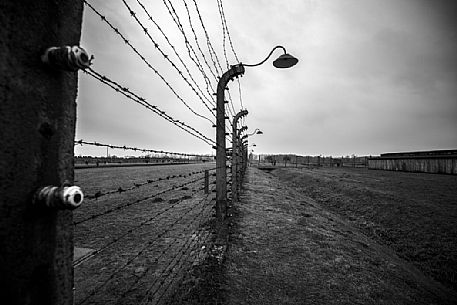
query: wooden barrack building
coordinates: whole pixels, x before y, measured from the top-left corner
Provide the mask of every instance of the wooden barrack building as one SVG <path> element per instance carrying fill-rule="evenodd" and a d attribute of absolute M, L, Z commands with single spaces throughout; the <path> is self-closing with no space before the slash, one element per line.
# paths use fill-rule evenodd
<path fill-rule="evenodd" d="M 457 150 L 436 150 L 432 151 L 407 152 L 393 153 L 386 153 L 382 154 L 378 157 L 372 157 L 368 159 L 368 168 L 371 169 L 390 170 L 397 171 L 418 172 L 448 174 L 457 174 Z"/>

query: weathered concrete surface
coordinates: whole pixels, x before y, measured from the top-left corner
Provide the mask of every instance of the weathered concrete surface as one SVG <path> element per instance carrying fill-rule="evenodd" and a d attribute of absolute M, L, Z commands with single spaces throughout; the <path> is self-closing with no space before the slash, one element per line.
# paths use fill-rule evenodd
<path fill-rule="evenodd" d="M 398 257 L 388 248 L 378 244 L 335 215 L 326 211 L 313 200 L 283 185 L 273 176 L 254 168 L 249 168 L 244 191 L 235 211 L 234 220 L 234 232 L 231 238 L 231 245 L 227 254 L 227 304 L 421 304 L 453 304 L 456 298 L 455 294 L 432 279 L 424 275 L 416 268 Z"/>
<path fill-rule="evenodd" d="M 72 304 L 72 262 L 73 248 L 72 214 L 68 211 L 58 211 L 35 208 L 31 206 L 33 191 L 47 185 L 60 186 L 64 180 L 73 181 L 73 148 L 76 108 L 77 73 L 55 71 L 43 66 L 39 57 L 50 46 L 79 45 L 83 7 L 81 1 L 59 1 L 5 0 L 0 2 L 0 187 L 0 299 L 10 304 Z"/>

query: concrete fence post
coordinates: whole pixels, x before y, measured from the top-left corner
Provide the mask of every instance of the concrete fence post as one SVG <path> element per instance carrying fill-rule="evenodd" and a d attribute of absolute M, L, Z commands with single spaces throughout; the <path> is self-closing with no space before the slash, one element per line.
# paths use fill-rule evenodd
<path fill-rule="evenodd" d="M 247 169 L 248 155 L 248 144 L 247 144 L 243 146 L 243 157 L 242 174 L 242 178 L 240 182 L 242 182 Z M 240 190 L 241 188 L 241 183 L 240 185 Z"/>
<path fill-rule="evenodd" d="M 242 127 L 239 131 L 237 128 L 238 120 L 242 117 L 248 114 L 248 110 L 242 110 L 236 114 L 233 119 L 232 126 L 232 161 L 231 163 L 232 183 L 231 187 L 232 191 L 232 202 L 237 202 L 239 199 L 238 187 L 239 180 L 238 176 L 239 162 L 240 159 L 238 155 L 239 154 L 238 150 L 238 146 L 239 138 L 238 134 L 247 129 L 247 127 Z"/>
<path fill-rule="evenodd" d="M 71 211 L 32 204 L 37 190 L 47 186 L 62 186 L 65 181 L 72 183 L 74 179 L 74 161 L 73 156 L 76 113 L 77 72 L 67 72 L 49 67 L 42 63 L 41 57 L 49 47 L 78 46 L 80 40 L 83 5 L 81 1 L 2 1 L 0 8 L 0 19 L 2 23 L 0 30 L 0 97 L 0 189 L 0 300 L 6 304 L 48 304 L 73 305 L 73 217 Z"/>
<path fill-rule="evenodd" d="M 243 161 L 243 142 L 241 138 L 241 134 L 239 132 L 238 139 L 238 143 L 237 147 L 238 155 L 238 159 L 237 178 L 237 191 L 240 192 L 241 188 L 242 181 Z"/>
<path fill-rule="evenodd" d="M 243 74 L 245 70 L 242 64 L 233 66 L 220 77 L 217 87 L 216 100 L 216 174 L 216 217 L 221 220 L 225 218 L 227 205 L 227 191 L 226 146 L 225 119 L 227 118 L 225 115 L 225 92 L 228 82 L 234 79 L 234 78 Z"/>

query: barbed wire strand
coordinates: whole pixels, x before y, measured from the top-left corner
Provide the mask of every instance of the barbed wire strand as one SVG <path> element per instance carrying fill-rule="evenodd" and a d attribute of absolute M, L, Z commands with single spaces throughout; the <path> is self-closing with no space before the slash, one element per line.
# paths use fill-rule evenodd
<path fill-rule="evenodd" d="M 193 25 L 191 14 L 188 6 L 185 0 L 183 0 L 183 3 L 185 7 L 187 13 L 189 24 L 190 27 L 193 34 L 194 40 L 198 50 L 199 50 L 200 53 L 202 58 L 212 75 L 214 79 L 217 79 L 217 69 L 215 74 L 212 69 L 212 68 L 208 62 L 205 55 L 202 50 L 198 41 L 198 38 L 195 29 Z"/>
<path fill-rule="evenodd" d="M 89 68 L 82 71 L 109 86 L 117 92 L 122 94 L 133 101 L 141 105 L 157 114 L 168 121 L 173 124 L 192 135 L 202 140 L 208 144 L 211 145 L 215 144 L 214 140 L 210 139 L 194 128 L 187 124 L 181 121 L 175 119 L 158 108 L 157 106 L 153 105 L 146 101 L 146 99 L 141 97 L 134 93 L 129 89 L 110 79 L 108 77 L 97 72 L 93 68 Z"/>
<path fill-rule="evenodd" d="M 237 79 L 238 85 L 239 97 L 241 108 L 241 110 L 245 109 L 243 105 L 243 100 L 242 96 L 241 83 L 239 79 Z M 244 119 L 244 117 L 242 118 Z M 244 122 L 244 120 L 242 121 Z"/>
<path fill-rule="evenodd" d="M 173 227 L 187 215 L 190 211 L 194 210 L 195 206 L 191 206 L 186 212 L 176 219 L 172 225 L 168 226 L 166 230 L 163 231 L 159 234 L 153 239 L 147 242 L 145 246 L 125 263 L 120 267 L 115 270 L 103 283 L 99 285 L 95 288 L 81 301 L 77 304 L 79 305 L 84 303 L 97 293 L 103 287 L 117 275 L 121 271 L 127 267 L 156 241 L 167 233 L 171 231 Z M 147 224 L 161 215 L 175 207 L 185 201 L 184 200 L 180 200 L 164 210 L 140 223 L 140 224 L 128 230 L 126 233 L 122 234 L 120 238 L 116 238 L 115 241 L 116 242 Z M 102 248 L 104 249 L 98 250 L 97 254 L 106 249 L 107 247 Z M 207 198 L 203 198 L 199 203 L 200 204 Z M 113 244 L 111 241 L 109 245 Z"/>
<path fill-rule="evenodd" d="M 193 77 L 187 66 L 184 62 L 182 58 L 178 53 L 176 50 L 175 46 L 171 43 L 167 36 L 159 25 L 153 18 L 149 12 L 143 4 L 138 0 L 136 0 L 136 1 L 147 15 L 149 20 L 152 22 L 162 35 L 172 49 L 179 60 L 184 67 L 188 75 L 199 90 L 199 91 L 211 105 L 215 104 L 214 100 L 210 94 L 211 99 L 208 99 L 206 95 L 204 94 L 202 90 Z M 211 108 L 209 110 L 212 112 Z"/>
<path fill-rule="evenodd" d="M 226 44 L 226 31 L 222 14 L 220 6 L 219 0 L 217 0 L 217 2 L 219 14 L 221 18 L 222 29 L 223 39 L 223 52 L 226 64 L 226 68 L 229 69 L 230 67 L 227 55 Z"/>
<path fill-rule="evenodd" d="M 161 279 L 159 284 L 153 292 L 152 291 L 158 281 L 158 279 L 155 280 L 146 291 L 144 294 L 144 298 L 143 299 L 139 304 L 143 304 L 154 297 L 154 295 L 158 292 L 160 287 L 165 283 L 165 281 L 164 277 L 160 277 Z M 183 249 L 187 248 L 188 250 L 188 245 L 193 243 L 192 242 L 198 237 L 198 234 L 192 234 L 191 238 L 184 242 L 182 246 L 181 247 L 181 251 L 176 251 L 179 253 L 184 253 Z M 176 255 L 173 259 L 172 263 L 170 264 L 163 270 L 162 275 L 168 270 L 172 270 L 176 263 L 173 264 L 177 256 Z M 201 232 L 201 229 L 196 230 Z"/>
<path fill-rule="evenodd" d="M 218 65 L 221 71 L 221 75 L 223 73 L 223 69 L 218 58 L 209 38 L 209 36 L 203 21 L 203 19 L 198 8 L 198 6 L 195 0 L 193 0 L 195 7 L 197 13 L 200 21 L 200 23 L 204 31 L 207 42 L 208 48 L 210 55 L 214 54 L 215 57 Z M 230 93 L 228 91 L 228 98 L 232 107 L 233 108 L 227 107 L 227 113 L 229 116 L 229 123 L 233 128 L 232 121 L 232 120 L 236 112 L 231 99 Z M 216 63 L 213 59 L 213 63 L 217 72 L 217 68 Z M 230 129 L 227 125 L 228 131 L 230 134 Z M 187 6 L 186 4 L 186 8 L 187 10 Z M 194 30 L 193 27 L 192 30 Z M 189 15 L 189 10 L 188 13 Z"/>
<path fill-rule="evenodd" d="M 178 15 L 171 1 L 169 0 L 162 0 L 162 1 L 171 17 L 184 39 L 184 41 L 188 54 L 189 57 L 194 63 L 202 74 L 202 75 L 207 83 L 207 86 L 210 81 L 206 74 L 202 65 L 195 51 L 190 43 L 190 41 L 187 37 L 186 33 Z"/>
<path fill-rule="evenodd" d="M 164 51 L 160 47 L 159 45 L 150 34 L 148 30 L 138 18 L 135 11 L 131 8 L 125 0 L 122 1 L 132 17 L 142 29 L 144 33 L 150 40 L 159 52 L 170 64 L 174 68 L 184 81 L 185 81 L 200 100 L 210 112 L 210 113 L 214 115 L 209 106 L 208 106 L 203 98 L 197 90 L 191 83 L 183 73 Z M 194 112 L 192 108 L 186 104 L 185 105 L 193 112 Z M 177 53 L 174 47 L 173 46 L 173 50 Z M 139 1 L 137 0 L 137 4 Z M 144 9 L 146 8 L 142 6 Z M 148 12 L 148 16 L 150 16 L 149 14 Z M 188 69 L 187 70 L 189 73 Z"/>
<path fill-rule="evenodd" d="M 224 47 L 224 52 L 226 60 L 228 66 L 228 60 L 226 54 L 226 50 L 225 41 L 226 37 L 228 38 L 229 42 L 232 52 L 234 55 L 236 62 L 240 62 L 239 61 L 237 54 L 234 49 L 232 41 L 228 27 L 223 7 L 222 0 L 218 0 L 218 6 L 221 19 L 222 23 L 224 39 L 223 41 Z M 228 93 L 229 99 L 234 113 L 236 113 L 236 111 L 234 107 L 230 93 L 229 91 Z M 240 99 L 241 109 L 243 109 L 241 98 Z M 238 78 L 238 83 L 240 88 L 240 83 Z"/>
<path fill-rule="evenodd" d="M 236 62 L 240 62 L 239 61 L 238 57 L 234 49 L 230 34 L 227 24 L 227 23 L 223 7 L 222 0 L 218 0 L 218 1 L 220 4 L 220 11 L 221 17 L 223 21 L 225 28 L 225 29 L 230 46 L 235 58 Z"/>
<path fill-rule="evenodd" d="M 185 200 L 189 197 L 183 196 L 171 205 L 163 210 L 155 214 L 149 218 L 143 221 L 139 224 L 130 228 L 114 238 L 98 249 L 92 252 L 90 255 L 83 257 L 83 259 L 78 260 L 73 263 L 73 267 L 77 267 L 89 259 L 95 256 L 109 248 L 109 247 L 122 239 L 128 235 L 142 227 L 147 224 L 151 221 L 156 219 L 163 214 L 182 203 Z"/>
<path fill-rule="evenodd" d="M 209 35 L 205 26 L 199 9 L 196 0 L 193 0 L 194 5 L 200 21 L 200 23 L 204 31 L 208 49 L 210 55 L 213 62 L 213 64 L 217 71 L 219 70 L 218 74 L 222 75 L 223 73 L 223 69 L 221 65 L 220 61 L 214 48 L 211 42 Z"/>
<path fill-rule="evenodd" d="M 209 195 L 206 195 L 202 200 L 186 212 L 187 215 L 191 210 L 198 209 L 198 205 L 201 205 L 200 210 L 195 217 L 191 219 L 190 223 L 187 224 L 187 228 L 197 223 L 199 227 L 202 223 L 202 220 L 208 219 L 212 212 L 212 207 L 207 205 L 205 201 L 209 201 L 208 200 Z M 135 285 L 146 276 L 151 267 L 148 266 L 141 276 L 138 276 L 133 283 L 130 284 L 128 289 L 122 293 L 121 297 L 118 299 L 116 304 L 120 304 L 123 298 L 125 298 L 132 290 Z M 185 234 L 178 234 L 178 236 L 174 238 L 174 242 L 170 242 L 166 248 L 162 250 L 160 255 L 154 258 L 154 261 L 157 262 L 166 254 L 169 252 L 178 239 L 178 238 L 188 234 L 184 233 Z M 167 230 L 167 231 L 160 234 L 161 238 L 167 233 L 171 232 L 171 230 Z M 145 247 L 139 251 L 143 252 L 147 249 Z M 153 286 L 157 281 L 156 279 L 151 286 Z M 183 219 L 185 215 L 180 217 Z M 173 225 L 177 224 L 177 220 Z M 192 237 L 195 234 L 191 234 Z M 181 245 L 181 251 L 183 248 Z M 167 269 L 166 267 L 164 271 Z"/>
<path fill-rule="evenodd" d="M 175 119 L 168 115 L 163 111 L 156 106 L 149 103 L 143 98 L 133 93 L 127 88 L 122 86 L 116 82 L 90 68 L 82 71 L 107 85 L 117 92 L 120 93 L 126 97 L 152 111 L 171 123 L 195 137 L 200 139 L 210 145 L 213 145 L 214 141 L 208 138 L 194 128 L 185 123 Z"/>
<path fill-rule="evenodd" d="M 210 234 L 203 229 L 198 229 L 183 245 L 178 251 L 171 264 L 163 271 L 161 280 L 155 291 L 148 296 L 147 299 L 152 300 L 159 292 L 163 292 L 157 296 L 157 301 L 160 301 L 166 294 L 169 288 L 174 284 L 176 284 L 175 280 L 180 273 L 179 271 L 182 271 L 184 263 L 192 256 L 192 251 L 198 249 L 200 244 L 197 242 L 200 240 L 206 240 Z M 203 236 L 199 235 L 203 232 Z M 167 284 L 165 288 L 164 287 L 165 284 Z M 189 253 L 186 255 L 184 254 Z"/>
<path fill-rule="evenodd" d="M 209 118 L 194 111 L 184 100 L 176 91 L 171 85 L 158 70 L 151 65 L 146 59 L 133 45 L 119 30 L 119 29 L 113 26 L 111 22 L 108 21 L 106 17 L 97 10 L 89 3 L 85 0 L 82 0 L 86 6 L 87 6 L 96 14 L 100 17 L 102 21 L 106 23 L 117 35 L 121 37 L 125 44 L 129 46 L 152 71 L 157 75 L 180 101 L 195 115 L 199 117 L 207 120 L 211 123 L 213 123 Z"/>
<path fill-rule="evenodd" d="M 192 232 L 191 238 L 187 239 L 180 244 L 177 238 L 175 238 L 175 241 L 178 246 L 172 243 L 168 245 L 166 250 L 162 251 L 162 254 L 153 261 L 157 262 L 169 251 L 175 250 L 172 248 L 176 248 L 176 255 L 172 258 L 171 263 L 166 266 L 164 270 L 163 270 L 158 275 L 156 270 L 154 270 L 154 276 L 158 276 L 163 279 L 161 279 L 158 287 L 163 287 L 167 279 L 171 274 L 170 270 L 174 270 L 176 268 L 176 264 L 173 264 L 178 256 L 179 256 L 180 261 L 183 256 L 178 254 L 189 252 L 190 245 L 199 245 L 193 242 L 198 240 L 203 239 L 207 240 L 210 233 L 205 231 L 204 229 L 199 229 Z M 130 287 L 128 291 L 122 294 L 120 298 L 118 298 L 116 305 L 123 304 L 123 300 L 130 292 L 135 285 L 146 277 L 146 272 L 153 271 L 148 268 L 141 276 L 137 276 L 134 282 Z M 202 239 L 200 233 L 206 233 Z M 159 281 L 158 278 L 153 282 L 155 284 Z M 172 267 L 172 269 L 169 268 Z"/>
<path fill-rule="evenodd" d="M 84 0 L 83 0 L 85 4 L 91 8 L 95 13 L 101 17 L 102 21 L 108 24 L 109 27 L 115 31 L 115 33 L 119 35 L 123 40 L 142 60 L 148 67 L 154 71 L 173 93 L 187 108 L 196 115 L 209 121 L 212 122 L 209 118 L 195 112 L 177 93 L 174 89 L 158 71 L 158 70 L 154 68 L 136 48 L 126 39 L 124 35 L 107 20 L 105 16 L 100 13 L 92 6 Z M 154 45 L 158 48 L 158 43 Z M 166 59 L 167 57 L 165 54 L 164 56 Z"/>
<path fill-rule="evenodd" d="M 226 63 L 228 70 L 230 67 L 229 60 L 228 60 L 226 44 L 227 36 L 227 27 L 225 21 L 225 16 L 223 10 L 222 4 L 220 0 L 217 0 L 218 9 L 221 21 L 223 38 L 223 52 Z M 233 113 L 236 113 L 230 93 L 231 92 L 227 92 L 228 98 L 229 101 L 233 110 Z"/>
<path fill-rule="evenodd" d="M 192 157 L 209 157 L 209 155 L 198 154 L 184 153 L 159 150 L 149 149 L 140 148 L 128 146 L 122 146 L 102 143 L 93 141 L 94 142 L 90 142 L 86 141 L 82 140 L 75 140 L 74 143 L 76 145 L 83 145 L 107 147 L 113 149 L 118 149 L 136 151 L 144 152 L 148 152 L 162 154 L 175 155 L 179 156 Z"/>
<path fill-rule="evenodd" d="M 148 184 L 159 182 L 167 180 L 182 178 L 186 178 L 194 175 L 199 174 L 204 172 L 204 170 L 201 171 L 189 173 L 185 175 L 181 174 L 179 175 L 175 175 L 164 177 L 159 178 L 155 180 L 153 179 L 149 179 L 148 178 L 146 182 L 138 183 L 134 183 L 134 185 L 128 188 L 126 188 L 118 187 L 117 189 L 101 192 L 103 191 L 98 191 L 93 195 L 89 195 L 85 196 L 85 199 L 91 200 L 95 199 L 96 200 L 107 195 L 115 194 L 119 194 L 133 190 L 135 190 L 139 188 Z"/>
<path fill-rule="evenodd" d="M 214 90 L 210 80 L 207 75 L 198 57 L 187 36 L 177 13 L 173 5 L 170 0 L 163 0 L 163 2 L 168 11 L 183 37 L 186 48 L 187 49 L 189 58 L 193 61 L 202 75 L 205 81 L 206 85 L 206 89 L 209 95 L 211 95 L 211 92 L 214 92 Z"/>
<path fill-rule="evenodd" d="M 227 93 L 229 102 L 231 103 L 227 104 L 226 105 L 226 106 L 228 110 L 227 112 L 230 116 L 230 125 L 232 125 L 231 120 L 232 122 L 234 115 L 235 117 L 236 111 L 233 104 L 230 93 L 228 91 Z M 232 108 L 229 107 L 231 106 Z"/>
<path fill-rule="evenodd" d="M 161 289 L 162 293 L 158 298 L 160 302 L 167 294 L 172 285 L 175 284 L 178 279 L 179 274 L 183 274 L 188 270 L 192 268 L 193 264 L 187 264 L 187 266 L 184 266 L 184 263 L 195 256 L 198 258 L 203 250 L 203 252 L 206 248 L 205 244 L 208 245 L 208 239 L 211 235 L 211 233 L 207 232 L 202 229 L 195 232 L 195 236 L 194 240 L 196 240 L 195 246 L 191 248 L 191 243 L 186 250 L 187 253 L 189 253 L 185 258 L 182 254 L 179 267 L 180 272 L 174 272 L 174 276 L 171 271 L 167 276 L 173 275 L 172 276 L 168 283 L 167 287 Z M 198 235 L 202 232 L 205 234 L 202 236 Z M 176 265 L 170 270 L 173 271 L 176 267 Z M 182 251 L 183 255 L 186 251 Z M 192 255 L 192 253 L 193 252 L 196 254 Z M 199 240 L 201 241 L 199 244 Z"/>
<path fill-rule="evenodd" d="M 74 227 L 75 226 L 88 221 L 93 220 L 100 217 L 105 216 L 116 211 L 118 211 L 139 203 L 140 203 L 158 196 L 163 194 L 183 187 L 196 182 L 204 179 L 204 177 L 201 177 L 176 186 L 174 186 L 154 194 L 150 195 L 147 196 L 129 203 L 120 205 L 113 208 L 110 208 L 100 213 L 92 215 L 88 217 L 78 221 L 73 222 Z"/>
<path fill-rule="evenodd" d="M 171 86 L 155 68 L 151 66 L 144 57 L 144 56 L 140 54 L 126 38 L 120 33 L 118 29 L 113 26 L 108 20 L 91 5 L 85 0 L 83 0 L 86 5 L 93 10 L 96 14 L 100 16 L 102 20 L 106 22 L 124 41 L 128 45 L 129 45 L 134 52 L 155 72 L 156 72 L 172 91 L 176 96 L 182 100 L 185 105 L 187 105 Z M 202 136 L 202 137 L 196 136 L 203 140 L 209 144 L 207 141 L 214 142 L 214 141 L 208 138 L 193 128 L 189 128 L 190 126 L 181 122 L 181 124 L 194 131 L 198 134 Z M 177 126 L 185 130 L 189 133 L 195 136 L 197 135 L 190 132 L 181 126 L 177 125 L 176 122 L 180 122 L 170 118 L 172 120 L 166 119 L 173 123 Z M 142 105 L 152 110 L 158 114 L 160 113 L 164 114 L 164 112 L 162 111 L 157 112 L 144 104 Z M 103 76 L 99 75 L 99 80 L 107 80 L 107 78 Z M 171 3 L 169 3 L 176 16 L 177 17 L 176 10 L 175 12 L 173 7 Z M 179 20 L 177 20 L 178 24 L 178 28 L 183 28 L 180 24 Z M 121 92 L 127 97 L 132 98 L 132 96 L 128 96 L 125 92 Z M 206 119 L 211 122 L 211 120 L 206 117 L 196 114 Z M 125 88 L 119 85 L 118 87 L 124 91 Z M 169 10 L 170 13 L 173 17 L 173 13 Z M 138 98 L 145 100 L 137 96 L 136 95 L 137 99 Z M 92 69 L 91 70 L 92 72 L 96 72 Z M 112 85 L 111 87 L 116 90 Z M 233 109 L 233 102 L 232 107 Z"/>

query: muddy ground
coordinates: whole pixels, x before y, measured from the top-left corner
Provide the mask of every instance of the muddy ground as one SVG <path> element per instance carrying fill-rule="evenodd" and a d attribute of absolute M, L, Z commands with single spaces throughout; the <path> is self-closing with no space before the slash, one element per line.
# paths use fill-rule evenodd
<path fill-rule="evenodd" d="M 191 271 L 192 279 L 187 281 L 181 290 L 175 292 L 173 304 L 429 304 L 457 304 L 456 284 L 457 200 L 457 176 L 381 171 L 351 168 L 322 168 L 278 168 L 270 173 L 254 168 L 249 168 L 240 203 L 234 205 L 230 210 L 228 250 L 222 265 L 209 261 Z"/>

